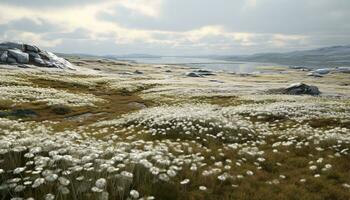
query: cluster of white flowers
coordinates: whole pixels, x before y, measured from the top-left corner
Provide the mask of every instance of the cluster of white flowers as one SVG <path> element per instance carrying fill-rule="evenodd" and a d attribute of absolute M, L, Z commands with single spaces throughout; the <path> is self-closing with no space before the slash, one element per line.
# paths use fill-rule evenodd
<path fill-rule="evenodd" d="M 93 95 L 89 94 L 76 94 L 68 92 L 62 90 L 58 90 L 50 88 L 40 88 L 28 86 L 0 86 L 0 99 L 5 100 L 9 100 L 13 102 L 19 103 L 28 102 L 41 102 L 45 103 L 49 105 L 55 105 L 60 104 L 58 105 L 79 106 L 94 106 L 94 103 L 103 101 L 103 99 L 98 98 Z"/>
<path fill-rule="evenodd" d="M 34 189 L 41 188 L 56 183 L 58 184 L 57 189 L 61 194 L 70 194 L 68 187 L 74 179 L 70 178 L 75 176 L 77 181 L 91 181 L 91 171 L 104 172 L 117 175 L 125 183 L 131 184 L 134 174 L 131 170 L 136 163 L 142 166 L 160 180 L 166 182 L 171 181 L 191 162 L 191 170 L 196 170 L 208 165 L 203 162 L 206 158 L 199 152 L 204 152 L 208 149 L 198 143 L 177 142 L 168 140 L 162 141 L 148 141 L 118 138 L 113 135 L 107 135 L 103 140 L 84 136 L 87 130 L 81 129 L 74 131 L 66 131 L 53 134 L 53 129 L 50 127 L 55 123 L 45 122 L 41 123 L 35 122 L 21 122 L 14 120 L 4 119 L 0 119 L 0 151 L 1 155 L 7 154 L 13 152 L 21 152 L 26 161 L 23 166 L 11 166 L 12 170 L 0 171 L 3 173 L 16 175 L 24 173 L 29 177 L 24 180 L 19 179 L 13 186 L 13 190 L 18 192 L 23 190 L 25 186 L 30 186 Z M 95 179 L 95 183 L 87 192 L 91 192 L 106 195 L 107 179 L 103 177 Z M 136 191 L 131 191 L 130 196 L 134 198 L 139 195 Z M 189 183 L 189 178 L 180 182 L 184 185 Z M 200 151 L 195 153 L 190 153 L 194 148 Z M 128 129 L 124 134 L 130 134 L 132 130 Z M 12 188 L 12 186 L 6 183 L 6 187 Z M 62 162 L 66 163 L 60 168 Z M 46 198 L 52 198 L 49 194 Z M 38 178 L 39 173 L 42 177 Z"/>
<path fill-rule="evenodd" d="M 53 199 L 70 194 L 72 185 L 82 185 L 75 193 L 88 193 L 103 199 L 108 199 L 111 186 L 123 196 L 128 195 L 132 199 L 154 199 L 153 196 L 146 197 L 139 188 L 134 188 L 133 181 L 139 179 L 139 170 L 153 177 L 152 182 L 160 184 L 169 182 L 181 185 L 183 189 L 194 188 L 204 193 L 211 192 L 213 183 L 199 182 L 198 176 L 206 180 L 210 177 L 219 182 L 227 182 L 235 188 L 239 187 L 241 181 L 245 181 L 259 175 L 259 171 L 272 162 L 268 154 L 272 153 L 274 158 L 302 148 L 308 148 L 311 153 L 307 155 L 310 161 L 298 179 L 302 184 L 311 178 L 322 177 L 336 168 L 335 158 L 341 158 L 350 154 L 350 135 L 347 126 L 329 125 L 317 129 L 309 124 L 310 119 L 332 118 L 342 122 L 349 120 L 350 112 L 349 101 L 329 98 L 256 95 L 241 95 L 237 101 L 246 101 L 250 104 L 225 107 L 206 103 L 184 103 L 146 108 L 136 112 L 126 114 L 116 119 L 98 122 L 91 125 L 72 128 L 67 127 L 64 131 L 58 132 L 53 128 L 54 122 L 29 122 L 0 118 L 0 156 L 5 159 L 12 158 L 24 162 L 12 162 L 1 160 L 0 175 L 9 178 L 1 183 L 0 190 L 5 189 L 18 196 L 28 188 L 34 191 L 55 185 L 57 190 L 35 199 Z M 182 79 L 152 79 L 145 77 L 133 77 L 65 76 L 60 73 L 47 75 L 39 73 L 35 78 L 91 87 L 103 83 L 112 89 L 134 91 L 145 89 L 142 96 L 146 98 L 163 97 L 167 96 L 188 99 L 192 97 L 233 96 L 236 91 L 235 85 L 226 85 L 218 88 L 219 82 L 209 82 L 206 78 L 194 82 L 192 78 L 182 83 Z M 103 100 L 89 94 L 75 94 L 60 90 L 29 86 L 19 78 L 12 81 L 8 78 L 11 74 L 0 78 L 5 81 L 0 86 L 0 98 L 17 102 L 44 102 L 48 104 L 62 104 L 72 106 L 91 106 Z M 289 180 L 289 173 L 280 168 L 280 174 L 265 182 L 271 185 L 277 185 Z M 277 168 L 286 164 L 281 161 L 273 163 Z M 343 183 L 342 188 L 349 188 L 349 184 Z M 210 145 L 215 143 L 215 149 Z M 188 174 L 195 174 L 192 178 Z M 158 87 L 146 89 L 152 86 Z"/>
<path fill-rule="evenodd" d="M 4 86 L 23 85 L 30 85 L 31 83 L 20 76 L 19 74 L 11 72 L 4 71 L 3 70 L 1 75 L 0 73 L 0 86 Z"/>

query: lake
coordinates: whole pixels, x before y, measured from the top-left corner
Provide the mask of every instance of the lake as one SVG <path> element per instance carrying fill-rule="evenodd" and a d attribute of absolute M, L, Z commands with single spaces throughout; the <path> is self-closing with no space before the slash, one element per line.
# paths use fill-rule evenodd
<path fill-rule="evenodd" d="M 197 68 L 203 68 L 212 70 L 216 71 L 221 70 L 229 72 L 244 73 L 261 72 L 268 71 L 273 66 L 277 66 L 280 68 L 284 66 L 279 65 L 263 63 L 245 62 L 235 62 L 208 58 L 196 57 L 177 57 L 165 56 L 163 57 L 154 57 L 146 58 L 142 57 L 122 58 L 127 60 L 131 60 L 138 63 L 153 64 L 176 65 L 180 65 Z"/>

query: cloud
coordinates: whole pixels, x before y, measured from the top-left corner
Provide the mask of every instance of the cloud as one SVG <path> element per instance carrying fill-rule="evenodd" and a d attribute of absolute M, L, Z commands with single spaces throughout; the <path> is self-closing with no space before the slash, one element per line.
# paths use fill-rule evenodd
<path fill-rule="evenodd" d="M 83 29 L 88 30 L 92 39 L 96 39 L 99 35 L 108 32 L 117 34 L 120 39 L 124 34 L 125 39 L 130 39 L 138 37 L 141 37 L 146 34 L 143 31 L 129 30 L 123 28 L 118 25 L 118 23 L 114 23 L 105 21 L 100 21 L 95 17 L 101 12 L 114 12 L 110 9 L 121 3 L 125 1 L 106 1 L 106 2 L 76 7 L 62 8 L 49 8 L 44 10 L 38 9 L 20 8 L 13 6 L 1 5 L 2 10 L 0 20 L 0 24 L 4 24 L 8 23 L 25 18 L 25 19 L 29 19 L 35 23 L 38 24 L 42 23 L 42 21 L 47 21 L 54 24 L 59 27 L 61 32 L 72 32 L 77 29 Z M 132 7 L 131 9 L 136 11 L 142 7 Z M 16 13 L 16 15 L 10 14 L 12 13 Z M 127 4 L 121 4 L 124 6 Z"/>
<path fill-rule="evenodd" d="M 47 48 L 56 46 L 62 42 L 62 39 L 49 39 L 45 34 L 41 34 L 29 32 L 19 31 L 9 31 L 4 34 L 1 39 L 7 41 L 15 41 L 38 45 L 38 46 Z"/>
<path fill-rule="evenodd" d="M 307 41 L 308 37 L 303 35 L 286 35 L 276 34 L 272 36 L 269 42 L 274 46 L 277 47 L 284 47 L 290 45 L 295 45 L 299 46 L 307 44 Z"/>
<path fill-rule="evenodd" d="M 210 53 L 246 53 L 276 50 L 286 51 L 293 49 L 335 44 L 342 44 L 349 41 L 350 25 L 346 22 L 349 17 L 350 2 L 343 0 L 334 1 L 330 0 L 297 0 L 293 1 L 285 0 L 219 0 L 215 1 L 205 0 L 88 0 L 57 1 L 49 0 L 26 1 L 15 0 L 2 0 L 0 4 L 0 40 L 20 40 L 33 43 L 37 43 L 49 48 L 61 50 L 65 52 L 76 52 L 75 46 L 85 53 L 92 51 L 86 43 L 91 44 L 94 52 L 102 54 L 123 51 L 130 51 L 125 53 L 153 51 L 170 52 L 180 54 L 189 52 Z"/>
<path fill-rule="evenodd" d="M 120 2 L 120 5 L 137 13 L 137 14 L 140 13 L 146 16 L 152 17 L 156 17 L 159 16 L 160 12 L 160 9 L 162 1 L 160 0 L 124 0 Z"/>
<path fill-rule="evenodd" d="M 256 1 L 258 0 L 247 0 L 246 3 L 247 1 L 246 6 L 251 8 L 253 7 L 254 9 L 256 7 L 258 2 Z"/>

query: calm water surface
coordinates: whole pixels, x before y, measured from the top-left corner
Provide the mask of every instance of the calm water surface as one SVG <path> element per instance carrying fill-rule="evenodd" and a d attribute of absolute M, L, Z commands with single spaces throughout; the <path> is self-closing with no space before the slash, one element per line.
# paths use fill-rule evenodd
<path fill-rule="evenodd" d="M 132 57 L 134 58 L 126 58 L 127 60 L 131 60 L 139 63 L 154 64 L 177 65 L 182 65 L 190 67 L 209 69 L 214 71 L 221 70 L 230 72 L 243 73 L 248 73 L 265 71 L 259 68 L 270 66 L 273 64 L 260 63 L 246 62 L 235 62 L 206 58 L 184 57 L 165 57 L 143 58 L 138 58 Z"/>

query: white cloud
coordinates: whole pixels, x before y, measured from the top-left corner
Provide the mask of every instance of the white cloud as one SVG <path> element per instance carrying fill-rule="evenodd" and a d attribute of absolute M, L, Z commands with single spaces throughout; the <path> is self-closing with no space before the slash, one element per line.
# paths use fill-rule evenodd
<path fill-rule="evenodd" d="M 160 14 L 162 1 L 160 0 L 122 0 L 120 3 L 120 5 L 135 12 L 140 13 L 146 16 L 153 17 L 158 17 Z"/>
<path fill-rule="evenodd" d="M 256 7 L 257 5 L 257 0 L 247 0 L 246 3 L 247 1 L 246 6 L 251 7 Z"/>
<path fill-rule="evenodd" d="M 45 38 L 45 34 L 41 34 L 28 32 L 18 31 L 9 31 L 1 36 L 0 34 L 0 39 L 1 39 L 5 41 L 11 41 L 27 43 L 31 44 L 35 44 L 41 47 L 47 48 L 56 46 L 62 42 L 62 39 L 49 39 Z"/>
<path fill-rule="evenodd" d="M 294 35 L 269 33 L 239 32 L 228 31 L 223 25 L 206 25 L 186 31 L 163 31 L 155 29 L 148 29 L 128 28 L 121 25 L 116 21 L 106 21 L 97 17 L 102 13 L 114 14 L 118 12 L 118 8 L 122 7 L 136 15 L 140 15 L 153 19 L 164 17 L 161 9 L 164 0 L 106 0 L 84 5 L 65 7 L 51 7 L 45 8 L 21 7 L 0 3 L 0 24 L 5 24 L 22 19 L 29 19 L 39 25 L 43 22 L 48 22 L 55 25 L 58 29 L 60 33 L 70 33 L 79 30 L 86 31 L 88 36 L 87 41 L 109 41 L 114 42 L 118 45 L 139 44 L 141 46 L 145 44 L 165 46 L 169 48 L 180 47 L 197 49 L 230 50 L 240 47 L 286 47 L 298 44 L 307 44 L 308 37 L 302 35 L 292 34 Z M 46 33 L 35 34 L 30 32 L 21 32 L 14 30 L 7 30 L 1 35 L 2 39 L 19 40 L 30 43 L 35 43 L 44 47 L 54 47 L 60 44 L 65 40 L 64 35 L 60 38 L 48 39 L 50 35 L 49 31 Z M 246 0 L 246 6 L 253 7 L 259 6 L 257 0 Z"/>
<path fill-rule="evenodd" d="M 307 36 L 299 35 L 290 35 L 274 34 L 271 38 L 270 42 L 276 47 L 284 47 L 289 45 L 290 44 L 296 44 L 294 43 L 301 44 L 306 44 L 307 42 L 308 37 Z"/>

